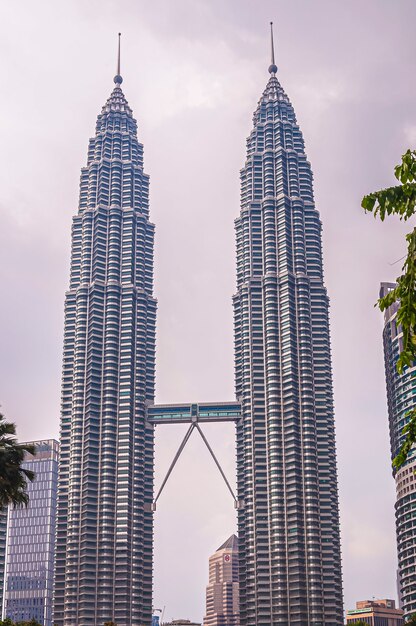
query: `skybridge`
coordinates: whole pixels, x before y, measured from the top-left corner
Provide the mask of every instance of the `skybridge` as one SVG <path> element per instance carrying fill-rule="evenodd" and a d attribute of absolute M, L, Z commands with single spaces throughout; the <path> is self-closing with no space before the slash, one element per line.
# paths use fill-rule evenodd
<path fill-rule="evenodd" d="M 241 417 L 241 404 L 237 402 L 225 402 L 221 403 L 178 404 L 153 405 L 147 406 L 147 420 L 155 425 L 166 424 L 170 424 L 204 422 L 237 422 Z"/>
<path fill-rule="evenodd" d="M 218 403 L 202 403 L 180 404 L 149 405 L 146 410 L 146 418 L 148 422 L 154 425 L 171 424 L 188 424 L 190 425 L 181 443 L 164 479 L 151 507 L 152 511 L 156 511 L 156 504 L 181 454 L 192 434 L 194 430 L 198 431 L 217 467 L 233 499 L 235 508 L 240 508 L 241 504 L 237 499 L 226 477 L 222 468 L 202 430 L 200 424 L 202 423 L 235 422 L 239 421 L 242 416 L 241 411 L 241 404 L 238 402 L 222 402 Z"/>

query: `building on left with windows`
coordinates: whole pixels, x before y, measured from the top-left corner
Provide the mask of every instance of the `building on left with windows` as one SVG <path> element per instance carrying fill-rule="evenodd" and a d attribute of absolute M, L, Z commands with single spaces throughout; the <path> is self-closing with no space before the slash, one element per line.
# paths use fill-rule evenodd
<path fill-rule="evenodd" d="M 8 617 L 15 621 L 35 619 L 45 626 L 52 626 L 52 612 L 54 565 L 54 553 L 59 443 L 52 439 L 32 442 L 36 449 L 36 455 L 26 454 L 24 467 L 35 472 L 37 478 L 28 484 L 29 503 L 27 508 L 8 507 L 3 607 L 3 618 Z"/>

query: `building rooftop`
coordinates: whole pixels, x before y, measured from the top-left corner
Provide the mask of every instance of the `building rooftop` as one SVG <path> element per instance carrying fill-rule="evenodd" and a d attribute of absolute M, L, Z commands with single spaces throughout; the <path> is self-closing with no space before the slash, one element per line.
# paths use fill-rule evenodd
<path fill-rule="evenodd" d="M 229 537 L 226 542 L 220 546 L 217 550 L 218 551 L 226 549 L 237 551 L 238 549 L 238 540 L 237 536 L 234 534 Z"/>
<path fill-rule="evenodd" d="M 380 619 L 388 621 L 389 626 L 401 626 L 403 623 L 403 611 L 395 607 L 395 601 L 390 599 L 374 599 L 372 600 L 364 600 L 356 602 L 356 608 L 347 611 L 347 624 L 354 623 L 362 617 L 368 618 L 376 621 L 373 623 L 377 624 Z"/>
<path fill-rule="evenodd" d="M 371 600 L 364 600 L 356 602 L 356 609 L 379 607 L 395 609 L 395 601 L 390 599 L 375 599 Z"/>

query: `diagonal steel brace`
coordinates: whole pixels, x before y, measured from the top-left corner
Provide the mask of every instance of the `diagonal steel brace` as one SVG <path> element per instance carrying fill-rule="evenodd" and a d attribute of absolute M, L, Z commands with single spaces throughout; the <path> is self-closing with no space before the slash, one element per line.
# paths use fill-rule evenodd
<path fill-rule="evenodd" d="M 160 496 L 163 489 L 172 471 L 182 452 L 192 433 L 196 423 L 192 423 L 189 428 L 171 464 L 169 468 L 166 476 L 161 486 L 153 503 L 153 511 L 157 510 L 156 509 L 156 505 L 157 501 Z"/>
<path fill-rule="evenodd" d="M 194 429 L 196 428 L 209 451 L 235 503 L 235 507 L 239 509 L 239 504 L 221 466 L 197 421 L 194 421 L 190 426 L 172 462 L 157 494 L 152 506 L 152 510 L 156 512 L 156 504 L 174 468 Z"/>
<path fill-rule="evenodd" d="M 231 487 L 222 469 L 220 464 L 215 455 L 211 447 L 202 430 L 197 422 L 195 422 L 195 426 L 199 432 L 214 461 L 218 468 L 225 483 L 227 487 L 230 492 L 235 504 L 237 509 L 237 500 Z"/>

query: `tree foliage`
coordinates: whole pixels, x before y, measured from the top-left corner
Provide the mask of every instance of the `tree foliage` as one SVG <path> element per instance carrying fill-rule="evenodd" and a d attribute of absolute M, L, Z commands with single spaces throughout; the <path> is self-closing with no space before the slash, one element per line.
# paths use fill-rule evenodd
<path fill-rule="evenodd" d="M 401 327 L 403 335 L 403 344 L 397 363 L 397 371 L 401 375 L 406 367 L 411 367 L 416 360 L 416 227 L 406 235 L 407 247 L 407 254 L 402 269 L 402 273 L 396 280 L 396 287 L 385 296 L 379 299 L 377 304 L 382 312 L 396 302 L 398 306 L 396 323 Z M 409 150 L 403 155 L 401 164 L 395 167 L 395 175 L 400 184 L 396 186 L 374 192 L 364 197 L 362 201 L 362 206 L 366 212 L 372 212 L 375 217 L 379 216 L 383 222 L 387 216 L 395 215 L 405 221 L 415 215 L 416 209 L 416 151 Z M 403 430 L 405 439 L 399 452 L 393 461 L 393 465 L 397 470 L 404 464 L 411 449 L 416 440 L 416 406 L 406 413 L 406 424 Z"/>
<path fill-rule="evenodd" d="M 35 450 L 34 446 L 26 444 L 18 444 L 16 437 L 16 429 L 15 424 L 6 422 L 4 416 L 0 413 L 0 510 L 11 504 L 18 506 L 27 505 L 29 500 L 27 490 L 27 481 L 33 481 L 36 475 L 31 471 L 22 467 L 24 461 L 25 453 L 35 454 Z"/>

